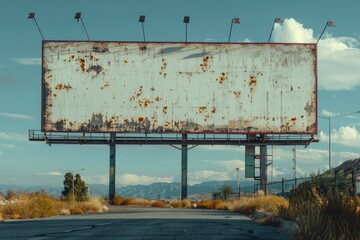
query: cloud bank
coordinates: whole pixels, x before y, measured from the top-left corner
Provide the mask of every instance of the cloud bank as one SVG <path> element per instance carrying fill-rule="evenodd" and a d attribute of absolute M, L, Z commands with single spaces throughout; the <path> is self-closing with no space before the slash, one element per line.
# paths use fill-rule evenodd
<path fill-rule="evenodd" d="M 339 90 L 352 90 L 360 86 L 360 51 L 359 47 L 360 43 L 357 39 L 350 37 L 333 37 L 326 33 L 332 31 L 337 31 L 329 27 L 318 44 L 318 81 L 320 89 L 336 91 Z M 315 36 L 313 30 L 305 27 L 294 19 L 290 18 L 291 19 L 285 19 L 282 24 L 278 23 L 275 24 L 272 38 L 274 42 L 299 43 L 315 43 L 319 36 Z"/>

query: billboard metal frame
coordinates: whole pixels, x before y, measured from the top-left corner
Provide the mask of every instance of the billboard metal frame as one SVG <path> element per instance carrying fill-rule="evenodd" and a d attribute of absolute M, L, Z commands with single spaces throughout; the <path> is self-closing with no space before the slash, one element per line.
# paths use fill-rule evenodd
<path fill-rule="evenodd" d="M 171 145 L 181 150 L 181 199 L 187 198 L 187 160 L 188 156 L 187 151 L 192 148 L 199 145 L 222 145 L 243 146 L 260 147 L 260 176 L 254 176 L 254 179 L 259 179 L 261 185 L 266 186 L 267 175 L 267 146 L 287 146 L 302 145 L 306 147 L 313 142 L 320 142 L 316 135 L 318 129 L 317 108 L 317 53 L 316 44 L 302 44 L 305 45 L 314 45 L 313 51 L 314 51 L 313 69 L 315 78 L 313 93 L 313 108 L 311 111 L 315 114 L 313 125 L 311 132 L 297 132 L 285 131 L 281 132 L 267 131 L 251 132 L 253 131 L 225 132 L 211 132 L 207 131 L 201 132 L 196 132 L 186 131 L 170 133 L 135 133 L 112 131 L 95 132 L 77 131 L 46 131 L 44 127 L 46 110 L 46 101 L 45 97 L 47 90 L 44 83 L 44 75 L 46 71 L 43 60 L 42 65 L 42 83 L 42 113 L 41 122 L 42 130 L 29 130 L 29 141 L 42 141 L 48 144 L 69 144 L 92 145 L 97 144 L 110 146 L 109 190 L 109 199 L 112 200 L 115 195 L 115 159 L 116 145 Z M 43 47 L 46 42 L 77 42 L 92 43 L 89 41 L 43 41 Z M 191 43 L 177 42 L 180 44 L 219 44 L 228 45 L 225 43 Z M 121 42 L 124 43 L 135 43 L 145 47 L 147 42 Z M 95 43 L 114 43 L 114 41 L 98 41 Z M 295 45 L 291 43 L 279 43 L 285 45 Z M 250 43 L 253 44 L 261 44 L 265 45 L 268 43 Z M 274 45 L 280 45 L 277 43 L 270 43 Z M 249 43 L 237 43 L 246 45 Z M 161 42 L 152 42 L 155 43 L 163 43 Z"/>

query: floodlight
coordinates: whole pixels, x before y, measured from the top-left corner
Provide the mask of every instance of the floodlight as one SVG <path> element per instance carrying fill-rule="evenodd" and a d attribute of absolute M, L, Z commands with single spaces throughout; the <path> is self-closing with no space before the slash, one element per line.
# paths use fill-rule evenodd
<path fill-rule="evenodd" d="M 327 27 L 335 27 L 335 25 L 333 21 L 327 21 L 327 22 L 323 30 L 318 39 L 316 43 L 317 44 L 320 40 Z"/>
<path fill-rule="evenodd" d="M 142 14 L 139 18 L 139 22 L 143 22 L 141 23 L 145 22 L 145 16 L 143 15 Z"/>
<path fill-rule="evenodd" d="M 272 35 L 275 24 L 275 23 L 279 23 L 283 22 L 283 19 L 281 18 L 275 18 L 273 23 L 271 31 L 268 39 L 268 44 L 270 42 Z"/>
<path fill-rule="evenodd" d="M 79 21 L 81 18 L 81 12 L 76 12 L 75 15 L 74 19 L 76 19 L 79 23 Z"/>
<path fill-rule="evenodd" d="M 32 19 L 35 24 L 36 25 L 39 32 L 43 40 L 45 40 L 45 39 L 37 22 L 35 17 L 35 13 L 31 12 L 30 14 L 29 12 L 28 19 Z"/>
<path fill-rule="evenodd" d="M 145 20 L 145 15 L 140 15 L 139 20 L 137 21 L 141 22 L 142 26 L 142 28 L 144 43 L 146 41 L 145 38 L 144 24 Z"/>
<path fill-rule="evenodd" d="M 233 24 L 235 23 L 236 24 L 240 24 L 240 18 L 236 17 L 232 19 L 231 18 L 230 32 L 229 30 L 228 44 L 230 41 L 232 30 Z"/>
<path fill-rule="evenodd" d="M 90 40 L 88 33 L 83 20 L 81 16 L 81 12 L 76 12 L 75 15 L 74 19 L 77 20 L 78 23 L 80 19 L 81 21 L 81 22 L 83 29 L 84 29 L 88 40 Z"/>
<path fill-rule="evenodd" d="M 29 19 L 34 19 L 35 17 L 35 13 L 29 13 L 28 18 Z"/>
<path fill-rule="evenodd" d="M 184 16 L 183 22 L 184 22 L 186 26 L 185 29 L 185 42 L 187 42 L 187 26 L 190 21 L 190 17 L 188 16 Z"/>
<path fill-rule="evenodd" d="M 183 22 L 187 24 L 188 23 L 190 22 L 190 17 L 188 16 L 184 16 L 184 18 Z"/>

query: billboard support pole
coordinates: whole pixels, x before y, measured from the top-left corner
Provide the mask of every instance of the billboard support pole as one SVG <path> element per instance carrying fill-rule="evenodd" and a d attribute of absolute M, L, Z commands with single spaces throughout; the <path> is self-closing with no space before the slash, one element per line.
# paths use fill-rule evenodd
<path fill-rule="evenodd" d="M 115 172 L 116 154 L 116 142 L 115 144 L 116 137 L 116 133 L 111 133 L 110 136 L 110 159 L 109 178 L 109 202 L 111 203 L 113 200 L 115 196 Z"/>
<path fill-rule="evenodd" d="M 181 155 L 182 153 L 181 160 L 181 200 L 186 199 L 187 197 L 187 173 L 188 151 L 187 138 L 187 134 L 182 134 L 182 138 Z"/>
<path fill-rule="evenodd" d="M 267 154 L 267 146 L 265 145 L 261 145 L 260 148 L 260 188 L 264 193 L 266 196 L 267 192 Z M 266 137 L 264 136 L 266 135 L 261 135 L 262 138 Z"/>

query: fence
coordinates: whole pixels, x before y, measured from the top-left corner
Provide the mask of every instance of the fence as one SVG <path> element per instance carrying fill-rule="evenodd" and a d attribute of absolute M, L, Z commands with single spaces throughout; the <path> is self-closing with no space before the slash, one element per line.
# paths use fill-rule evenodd
<path fill-rule="evenodd" d="M 319 176 L 315 177 L 314 180 L 323 185 L 336 191 L 338 190 L 345 191 L 354 196 L 360 194 L 360 180 L 359 173 L 357 173 L 356 169 L 354 169 L 348 173 L 344 173 L 344 171 L 334 170 L 326 174 Z M 284 178 L 280 181 L 268 182 L 266 185 L 266 194 L 281 195 L 279 196 L 289 197 L 290 191 L 298 187 L 298 185 L 302 183 L 311 179 L 311 177 L 304 177 L 302 178 L 288 179 L 284 179 Z M 260 190 L 259 182 L 254 182 L 254 195 Z"/>

